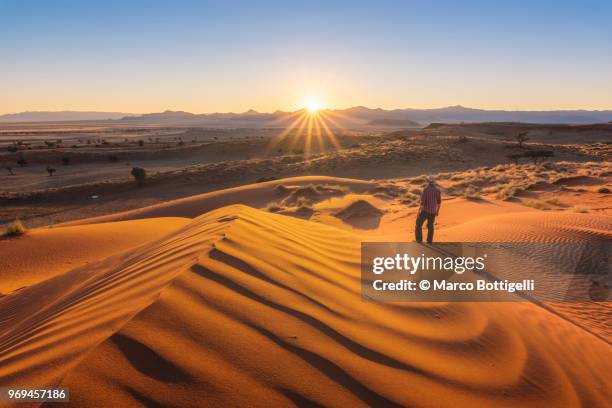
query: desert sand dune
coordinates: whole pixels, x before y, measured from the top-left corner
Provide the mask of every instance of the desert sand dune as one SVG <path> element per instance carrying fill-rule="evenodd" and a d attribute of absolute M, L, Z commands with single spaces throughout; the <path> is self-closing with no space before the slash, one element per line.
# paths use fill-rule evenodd
<path fill-rule="evenodd" d="M 177 229 L 190 220 L 176 217 L 110 223 L 82 226 L 74 226 L 59 228 L 44 228 L 34 229 L 18 239 L 0 240 L 0 293 L 8 293 L 16 289 L 34 284 L 93 261 L 96 261 L 141 245 Z"/>
<path fill-rule="evenodd" d="M 4 385 L 31 384 L 43 385 L 60 384 L 70 387 L 73 406 L 306 406 L 565 406 L 610 406 L 612 399 L 608 363 L 612 357 L 609 344 L 552 313 L 530 303 L 383 304 L 360 301 L 358 233 L 233 204 L 205 214 L 165 237 L 127 253 L 81 268 L 0 298 L 0 375 Z"/>

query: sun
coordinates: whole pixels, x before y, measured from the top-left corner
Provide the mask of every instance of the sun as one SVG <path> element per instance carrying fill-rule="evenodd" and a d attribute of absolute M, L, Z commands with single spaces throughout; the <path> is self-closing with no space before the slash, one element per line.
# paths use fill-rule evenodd
<path fill-rule="evenodd" d="M 304 102 L 304 106 L 308 111 L 309 113 L 314 114 L 321 110 L 323 106 L 321 102 L 319 100 L 315 99 L 309 99 Z"/>

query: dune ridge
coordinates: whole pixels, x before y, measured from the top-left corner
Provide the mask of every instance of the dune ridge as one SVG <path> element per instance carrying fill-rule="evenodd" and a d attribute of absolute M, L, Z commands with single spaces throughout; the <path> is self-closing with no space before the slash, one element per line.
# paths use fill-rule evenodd
<path fill-rule="evenodd" d="M 531 303 L 496 304 L 440 303 L 381 304 L 361 301 L 359 283 L 359 236 L 350 231 L 233 204 L 204 214 L 173 233 L 130 252 L 73 271 L 0 298 L 0 376 L 5 384 L 64 385 L 70 387 L 73 406 L 163 405 L 168 406 L 270 405 L 369 406 L 433 406 L 461 404 L 468 406 L 608 406 L 612 403 L 610 378 L 604 375 L 612 354 L 608 344 Z"/>

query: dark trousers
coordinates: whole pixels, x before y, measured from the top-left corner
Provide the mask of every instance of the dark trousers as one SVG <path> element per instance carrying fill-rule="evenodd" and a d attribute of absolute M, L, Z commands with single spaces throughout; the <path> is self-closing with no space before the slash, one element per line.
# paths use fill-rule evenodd
<path fill-rule="evenodd" d="M 436 216 L 435 214 L 431 214 L 424 211 L 421 211 L 418 215 L 416 220 L 415 231 L 415 238 L 418 243 L 422 242 L 422 227 L 425 221 L 427 221 L 427 227 L 428 231 L 427 236 L 427 243 L 433 243 L 434 227 L 434 223 Z"/>

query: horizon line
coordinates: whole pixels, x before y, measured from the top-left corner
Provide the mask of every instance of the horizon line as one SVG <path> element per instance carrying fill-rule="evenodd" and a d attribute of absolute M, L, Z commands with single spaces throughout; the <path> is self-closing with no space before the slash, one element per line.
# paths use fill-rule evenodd
<path fill-rule="evenodd" d="M 113 110 L 96 110 L 86 109 L 82 110 L 76 109 L 46 110 L 26 110 L 15 112 L 8 112 L 0 113 L 0 116 L 18 115 L 28 113 L 107 113 L 131 115 L 141 115 L 165 113 L 187 113 L 195 115 L 236 114 L 245 114 L 249 113 L 264 114 L 287 113 L 295 113 L 308 109 L 304 107 L 294 110 L 287 110 L 277 109 L 274 111 L 261 111 L 251 108 L 244 111 L 229 111 L 195 112 L 179 109 L 172 109 L 168 108 L 158 111 L 128 112 Z M 378 107 L 372 108 L 365 105 L 358 105 L 342 108 L 321 108 L 320 111 L 343 111 L 351 109 L 359 108 L 371 110 L 382 110 L 386 111 L 409 110 L 419 111 L 428 110 L 437 110 L 453 108 L 470 110 L 491 111 L 518 112 L 570 112 L 574 111 L 597 112 L 611 112 L 612 108 L 549 108 L 527 109 L 505 108 L 485 108 L 471 107 L 458 104 L 445 106 L 421 108 L 405 107 L 386 108 Z"/>

